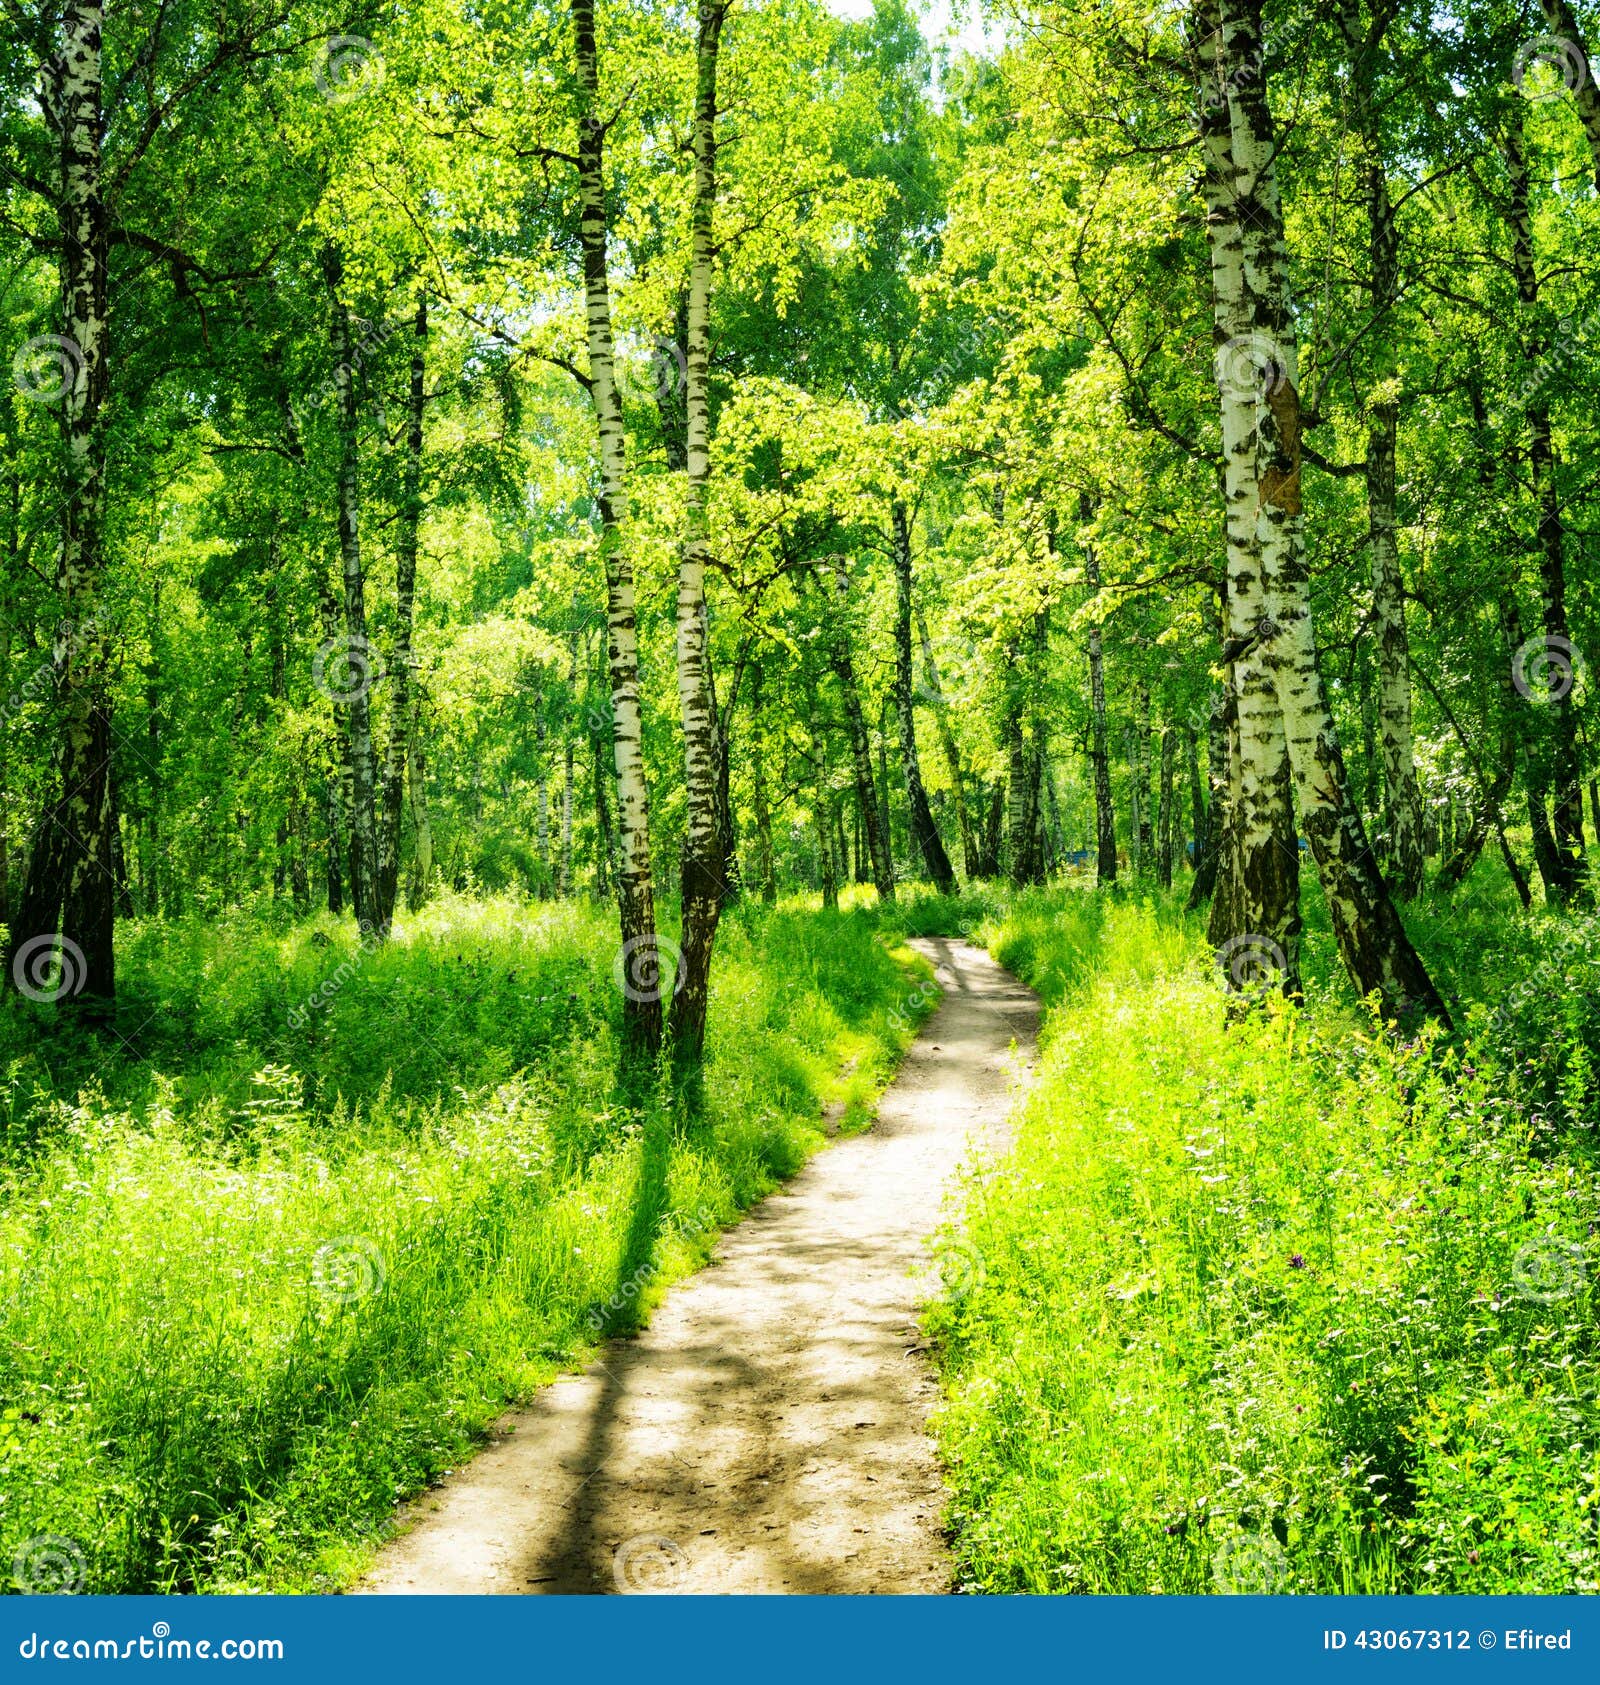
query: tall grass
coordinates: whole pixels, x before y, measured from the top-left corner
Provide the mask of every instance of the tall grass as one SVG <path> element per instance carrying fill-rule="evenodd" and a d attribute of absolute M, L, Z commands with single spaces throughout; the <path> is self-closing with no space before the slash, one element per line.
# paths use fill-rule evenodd
<path fill-rule="evenodd" d="M 1596 985 L 1549 974 L 1550 925 L 1491 908 L 1433 909 L 1417 921 L 1469 1033 L 1399 1041 L 1327 981 L 1305 1013 L 1278 1011 L 1229 1026 L 1198 927 L 1165 903 L 1056 890 L 1024 897 L 990 929 L 997 956 L 1043 989 L 1049 1007 L 1040 1080 L 1020 1115 L 1013 1155 L 969 1190 L 965 1221 L 985 1268 L 968 1293 L 934 1312 L 949 1397 L 940 1422 L 962 1578 L 983 1591 L 1174 1593 L 1237 1590 L 1355 1592 L 1595 1590 L 1600 1576 L 1600 1352 L 1595 1319 L 1600 1187 L 1593 1148 Z M 1491 960 L 1478 945 L 1486 928 L 1499 938 Z"/>
<path fill-rule="evenodd" d="M 705 1082 L 687 1093 L 663 1071 L 619 1079 L 613 925 L 603 910 L 450 900 L 405 923 L 382 952 L 366 952 L 328 921 L 276 931 L 255 923 L 134 927 L 119 958 L 125 987 L 117 1037 L 93 1037 L 19 1002 L 0 1023 L 7 1073 L 0 1181 L 0 1562 L 33 1550 L 78 1553 L 90 1591 L 299 1589 L 337 1585 L 357 1567 L 393 1503 L 460 1459 L 490 1418 L 639 1315 L 669 1280 L 703 1260 L 721 1228 L 819 1145 L 824 1105 L 861 1109 L 885 1079 L 911 1031 L 922 961 L 876 938 L 866 918 L 752 909 L 729 916 L 720 943 Z"/>

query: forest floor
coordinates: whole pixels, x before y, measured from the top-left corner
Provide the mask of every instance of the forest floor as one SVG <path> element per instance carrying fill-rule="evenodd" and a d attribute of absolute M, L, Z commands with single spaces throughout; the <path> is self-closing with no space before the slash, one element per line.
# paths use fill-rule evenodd
<path fill-rule="evenodd" d="M 922 1305 L 941 1290 L 959 1295 L 981 1263 L 959 1239 L 932 1243 L 944 1196 L 973 1154 L 993 1153 L 1034 1055 L 1038 1000 L 978 947 L 936 937 L 913 943 L 935 964 L 944 996 L 881 1102 L 872 1130 L 834 1143 L 722 1238 L 710 1267 L 671 1290 L 638 1337 L 612 1343 L 584 1373 L 560 1379 L 498 1424 L 491 1445 L 455 1476 L 401 1510 L 402 1530 L 359 1590 L 384 1593 L 763 1592 L 933 1592 L 949 1590 L 953 1574 L 941 1527 L 944 1493 L 927 1419 L 939 1391 L 918 1330 Z"/>

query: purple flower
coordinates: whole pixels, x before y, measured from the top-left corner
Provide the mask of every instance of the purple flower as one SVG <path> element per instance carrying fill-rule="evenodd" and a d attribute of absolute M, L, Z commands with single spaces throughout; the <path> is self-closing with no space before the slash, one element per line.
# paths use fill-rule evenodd
<path fill-rule="evenodd" d="M 1290 1268 L 1295 1269 L 1303 1269 L 1307 1266 L 1304 1256 L 1299 1253 L 1294 1253 L 1289 1256 L 1288 1263 Z"/>

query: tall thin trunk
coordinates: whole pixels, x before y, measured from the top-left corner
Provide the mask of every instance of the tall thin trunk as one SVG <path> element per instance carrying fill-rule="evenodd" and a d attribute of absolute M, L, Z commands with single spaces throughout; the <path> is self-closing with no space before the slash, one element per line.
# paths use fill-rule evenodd
<path fill-rule="evenodd" d="M 414 324 L 415 345 L 410 359 L 406 450 L 403 469 L 396 555 L 397 613 L 390 701 L 391 721 L 383 773 L 377 895 L 380 934 L 388 934 L 398 892 L 404 790 L 413 718 L 411 702 L 415 590 L 422 507 L 422 471 L 424 446 L 425 360 L 428 331 L 427 296 L 419 289 Z"/>
<path fill-rule="evenodd" d="M 545 693 L 542 675 L 535 696 L 535 744 L 536 846 L 539 869 L 538 896 L 543 899 L 549 895 L 551 886 L 550 828 L 547 749 L 548 745 L 548 725 L 545 715 Z"/>
<path fill-rule="evenodd" d="M 838 906 L 838 878 L 830 833 L 837 828 L 837 818 L 832 797 L 824 786 L 818 796 L 815 809 L 819 869 L 823 908 L 836 910 Z"/>
<path fill-rule="evenodd" d="M 1397 541 L 1397 448 L 1399 407 L 1393 314 L 1399 300 L 1399 237 L 1373 95 L 1387 13 L 1381 12 L 1371 28 L 1363 25 L 1359 0 L 1344 0 L 1341 22 L 1350 56 L 1349 88 L 1355 129 L 1362 155 L 1371 271 L 1371 313 L 1365 337 L 1372 371 L 1365 466 L 1374 621 L 1381 700 L 1381 736 L 1387 852 L 1394 890 L 1403 899 L 1413 898 L 1423 887 L 1422 807 L 1414 763 L 1412 698 L 1403 583 Z"/>
<path fill-rule="evenodd" d="M 418 722 L 414 720 L 408 739 L 408 767 L 407 780 L 415 840 L 408 892 L 408 904 L 413 913 L 425 904 L 431 893 L 435 862 L 435 854 L 430 812 L 427 798 L 425 757 L 419 740 Z"/>
<path fill-rule="evenodd" d="M 1524 411 L 1529 435 L 1529 471 L 1537 512 L 1546 660 L 1531 664 L 1548 675 L 1547 736 L 1555 855 L 1540 865 L 1548 893 L 1558 902 L 1588 898 L 1584 837 L 1581 766 L 1577 750 L 1575 702 L 1569 694 L 1565 663 L 1572 648 L 1566 609 L 1565 525 L 1556 478 L 1557 463 L 1546 380 L 1531 384 Z M 1528 369 L 1538 369 L 1548 354 L 1547 336 L 1541 323 L 1539 289 L 1521 104 L 1514 101 L 1509 108 L 1504 148 L 1509 178 L 1513 268 L 1521 307 L 1521 350 Z"/>
<path fill-rule="evenodd" d="M 1218 388 L 1221 401 L 1226 557 L 1226 635 L 1224 653 L 1231 673 L 1229 799 L 1208 936 L 1230 974 L 1237 955 L 1261 956 L 1253 977 L 1298 995 L 1300 930 L 1298 842 L 1290 799 L 1291 775 L 1282 714 L 1264 651 L 1268 615 L 1257 524 L 1256 416 L 1264 394 L 1254 341 L 1229 108 L 1235 75 L 1259 75 L 1259 64 L 1240 72 L 1224 58 L 1217 0 L 1199 0 L 1196 9 L 1197 37 L 1202 44 L 1200 130 Z"/>
<path fill-rule="evenodd" d="M 596 734 L 591 737 L 593 756 L 593 789 L 596 823 L 595 846 L 595 897 L 601 900 L 609 898 L 611 874 L 615 856 L 615 848 L 607 790 L 609 778 L 604 765 L 602 738 Z"/>
<path fill-rule="evenodd" d="M 978 875 L 979 851 L 967 798 L 960 752 L 950 725 L 947 701 L 943 694 L 940 677 L 924 614 L 920 609 L 915 613 L 924 666 L 924 693 L 934 713 L 935 725 L 951 784 L 958 825 L 962 839 L 964 875 L 970 879 Z"/>
<path fill-rule="evenodd" d="M 1002 724 L 1002 743 L 1006 756 L 1006 846 L 1008 879 L 1014 886 L 1021 886 L 1030 881 L 1029 819 L 1029 767 L 1023 725 L 1023 704 L 1018 646 L 1014 643 L 1010 646 L 1008 663 L 1010 694 Z"/>
<path fill-rule="evenodd" d="M 366 619 L 364 570 L 360 544 L 361 504 L 358 446 L 358 402 L 355 380 L 357 361 L 348 307 L 342 295 L 343 265 L 336 243 L 328 241 L 322 252 L 322 267 L 330 298 L 339 445 L 337 493 L 339 546 L 343 573 L 346 671 L 350 680 L 345 693 L 351 772 L 349 821 L 351 830 L 349 869 L 352 906 L 361 931 L 381 934 L 383 923 L 378 887 L 378 848 L 375 803 L 375 757 L 371 725 L 370 684 L 371 658 Z"/>
<path fill-rule="evenodd" d="M 718 697 L 714 656 L 711 644 L 708 606 L 702 595 L 701 610 L 704 628 L 706 695 L 712 727 L 712 748 L 718 846 L 723 864 L 721 898 L 723 907 L 734 905 L 740 897 L 741 886 L 737 852 L 737 827 L 731 792 L 731 739 L 733 715 L 743 664 L 736 664 L 733 686 L 725 706 Z"/>
<path fill-rule="evenodd" d="M 684 741 L 686 822 L 681 870 L 682 956 L 672 1011 L 674 1055 L 691 1062 L 699 1060 L 705 1040 L 712 958 L 725 887 L 725 867 L 717 808 L 716 728 L 708 681 L 704 575 L 711 555 L 706 504 L 710 468 L 709 335 L 715 248 L 717 78 L 721 32 L 727 8 L 721 0 L 704 0 L 699 10 L 692 143 L 695 162 L 686 351 L 687 468 L 683 528 L 679 557 L 676 627 L 678 690 Z"/>
<path fill-rule="evenodd" d="M 1173 875 L 1174 823 L 1174 781 L 1176 734 L 1171 725 L 1162 729 L 1160 740 L 1158 815 L 1156 834 L 1156 851 L 1158 879 L 1162 888 L 1170 889 Z"/>
<path fill-rule="evenodd" d="M 870 861 L 872 877 L 882 903 L 895 901 L 895 876 L 887 841 L 882 832 L 878 799 L 874 783 L 868 730 L 865 723 L 847 632 L 842 625 L 836 631 L 832 661 L 841 692 L 861 821 L 866 847 L 857 851 L 858 867 L 864 852 Z M 842 591 L 845 578 L 840 574 L 839 584 Z"/>
<path fill-rule="evenodd" d="M 992 789 L 986 816 L 979 876 L 987 878 L 999 877 L 1001 844 L 1006 806 L 1007 783 L 1004 778 L 996 780 Z"/>
<path fill-rule="evenodd" d="M 616 381 L 609 287 L 604 168 L 605 124 L 601 118 L 593 0 L 572 0 L 575 46 L 583 108 L 579 134 L 580 234 L 584 270 L 589 387 L 596 414 L 601 460 L 601 552 L 607 585 L 608 655 L 619 840 L 617 879 L 624 977 L 624 1035 L 631 1048 L 652 1051 L 660 1046 L 662 1025 L 660 961 L 654 913 L 648 794 L 643 761 L 634 568 L 624 540 L 627 503 L 624 419 Z"/>
<path fill-rule="evenodd" d="M 1117 848 L 1111 774 L 1101 626 L 1097 618 L 1088 628 L 1088 648 L 1090 683 L 1090 755 L 1095 793 L 1097 856 L 1097 884 L 1103 887 L 1114 885 L 1117 877 Z M 1097 596 L 1101 586 L 1098 553 L 1092 541 L 1083 545 L 1086 585 L 1092 597 Z M 1092 514 L 1087 496 L 1080 503 L 1079 518 L 1086 523 Z"/>
<path fill-rule="evenodd" d="M 758 887 L 762 900 L 770 905 L 776 900 L 777 892 L 771 817 L 766 785 L 766 724 L 763 706 L 763 677 L 759 660 L 751 666 L 750 767 L 752 782 L 752 803 L 756 828 Z"/>
<path fill-rule="evenodd" d="M 103 610 L 106 442 L 102 413 L 110 390 L 110 346 L 107 338 L 109 229 L 102 176 L 103 88 L 101 0 L 66 0 L 59 14 L 59 50 L 41 67 L 40 101 L 58 143 L 56 197 L 61 333 L 55 344 L 63 470 L 59 485 L 61 521 L 55 585 L 61 615 L 53 645 L 54 702 L 58 728 L 57 777 L 32 842 L 22 891 L 12 908 L 6 979 L 55 1001 L 75 1000 L 90 1019 L 110 1016 L 115 998 L 112 749 L 109 638 Z"/>
<path fill-rule="evenodd" d="M 337 917 L 344 909 L 343 876 L 341 863 L 342 841 L 345 834 L 344 814 L 341 795 L 340 763 L 336 745 L 329 755 L 324 788 L 324 826 L 326 834 L 325 873 L 326 910 Z"/>
<path fill-rule="evenodd" d="M 1564 47 L 1558 69 L 1570 90 L 1587 138 L 1593 164 L 1596 189 L 1600 192 L 1600 85 L 1596 78 L 1596 67 L 1589 57 L 1586 43 L 1567 0 L 1539 0 L 1550 32 Z M 1600 832 L 1600 815 L 1596 815 L 1596 829 Z"/>
<path fill-rule="evenodd" d="M 1229 721 L 1231 717 L 1232 689 L 1230 682 L 1214 699 L 1208 715 L 1207 736 L 1207 787 L 1204 814 L 1204 845 L 1197 848 L 1194 878 L 1186 907 L 1194 912 L 1216 894 L 1221 863 L 1225 857 L 1224 839 L 1229 803 Z"/>
<path fill-rule="evenodd" d="M 1193 725 L 1189 723 L 1184 729 L 1185 766 L 1188 782 L 1190 823 L 1188 857 L 1191 868 L 1197 871 L 1207 850 L 1207 836 L 1208 822 L 1205 788 L 1201 777 L 1198 750 L 1198 737 Z"/>
<path fill-rule="evenodd" d="M 557 887 L 560 898 L 570 899 L 573 887 L 573 833 L 575 778 L 575 715 L 578 697 L 579 671 L 578 636 L 575 629 L 569 636 L 569 668 L 568 705 L 563 723 L 563 787 Z"/>
<path fill-rule="evenodd" d="M 922 778 L 916 740 L 913 699 L 912 616 L 912 557 L 910 524 L 905 504 L 896 498 L 891 509 L 896 577 L 895 664 L 894 697 L 913 842 L 940 894 L 952 894 L 956 888 L 955 875 L 932 814 Z"/>
<path fill-rule="evenodd" d="M 1148 684 L 1141 684 L 1139 691 L 1138 713 L 1134 729 L 1134 775 L 1137 782 L 1139 847 L 1140 864 L 1147 868 L 1155 863 L 1155 805 L 1151 789 L 1151 697 Z"/>
<path fill-rule="evenodd" d="M 1129 815 L 1130 819 L 1129 842 L 1129 859 L 1131 869 L 1136 876 L 1144 869 L 1142 842 L 1144 832 L 1143 813 L 1144 791 L 1138 752 L 1137 728 L 1130 723 L 1125 729 L 1124 738 L 1125 757 L 1128 769 Z"/>
<path fill-rule="evenodd" d="M 1388 895 L 1349 793 L 1338 739 L 1319 668 L 1312 615 L 1302 507 L 1297 345 L 1289 298 L 1287 249 L 1275 169 L 1277 141 L 1260 68 L 1265 63 L 1258 0 L 1222 0 L 1223 52 L 1233 151 L 1236 213 L 1252 332 L 1266 352 L 1271 371 L 1264 403 L 1253 412 L 1245 446 L 1253 461 L 1254 525 L 1267 613 L 1259 629 L 1283 720 L 1298 804 L 1342 957 L 1360 994 L 1377 993 L 1386 1012 L 1395 1016 L 1415 1009 L 1448 1022 L 1448 1014 Z"/>

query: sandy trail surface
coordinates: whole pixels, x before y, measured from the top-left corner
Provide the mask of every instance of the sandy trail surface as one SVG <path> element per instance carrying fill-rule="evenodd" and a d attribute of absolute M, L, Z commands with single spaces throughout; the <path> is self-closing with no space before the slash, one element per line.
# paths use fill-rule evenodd
<path fill-rule="evenodd" d="M 487 1448 L 443 1484 L 412 1502 L 360 1591 L 372 1593 L 863 1593 L 948 1591 L 951 1566 L 939 1522 L 944 1495 L 927 1421 L 938 1391 L 918 1334 L 919 1306 L 981 1265 L 963 1241 L 931 1253 L 946 1194 L 970 1156 L 996 1150 L 1018 1086 L 1032 1069 L 1038 1001 L 981 949 L 957 941 L 925 939 L 914 944 L 936 964 L 944 995 L 882 1101 L 872 1130 L 830 1146 L 723 1237 L 711 1264 L 670 1291 L 638 1337 L 612 1343 L 585 1372 L 558 1380 L 498 1424 Z"/>

